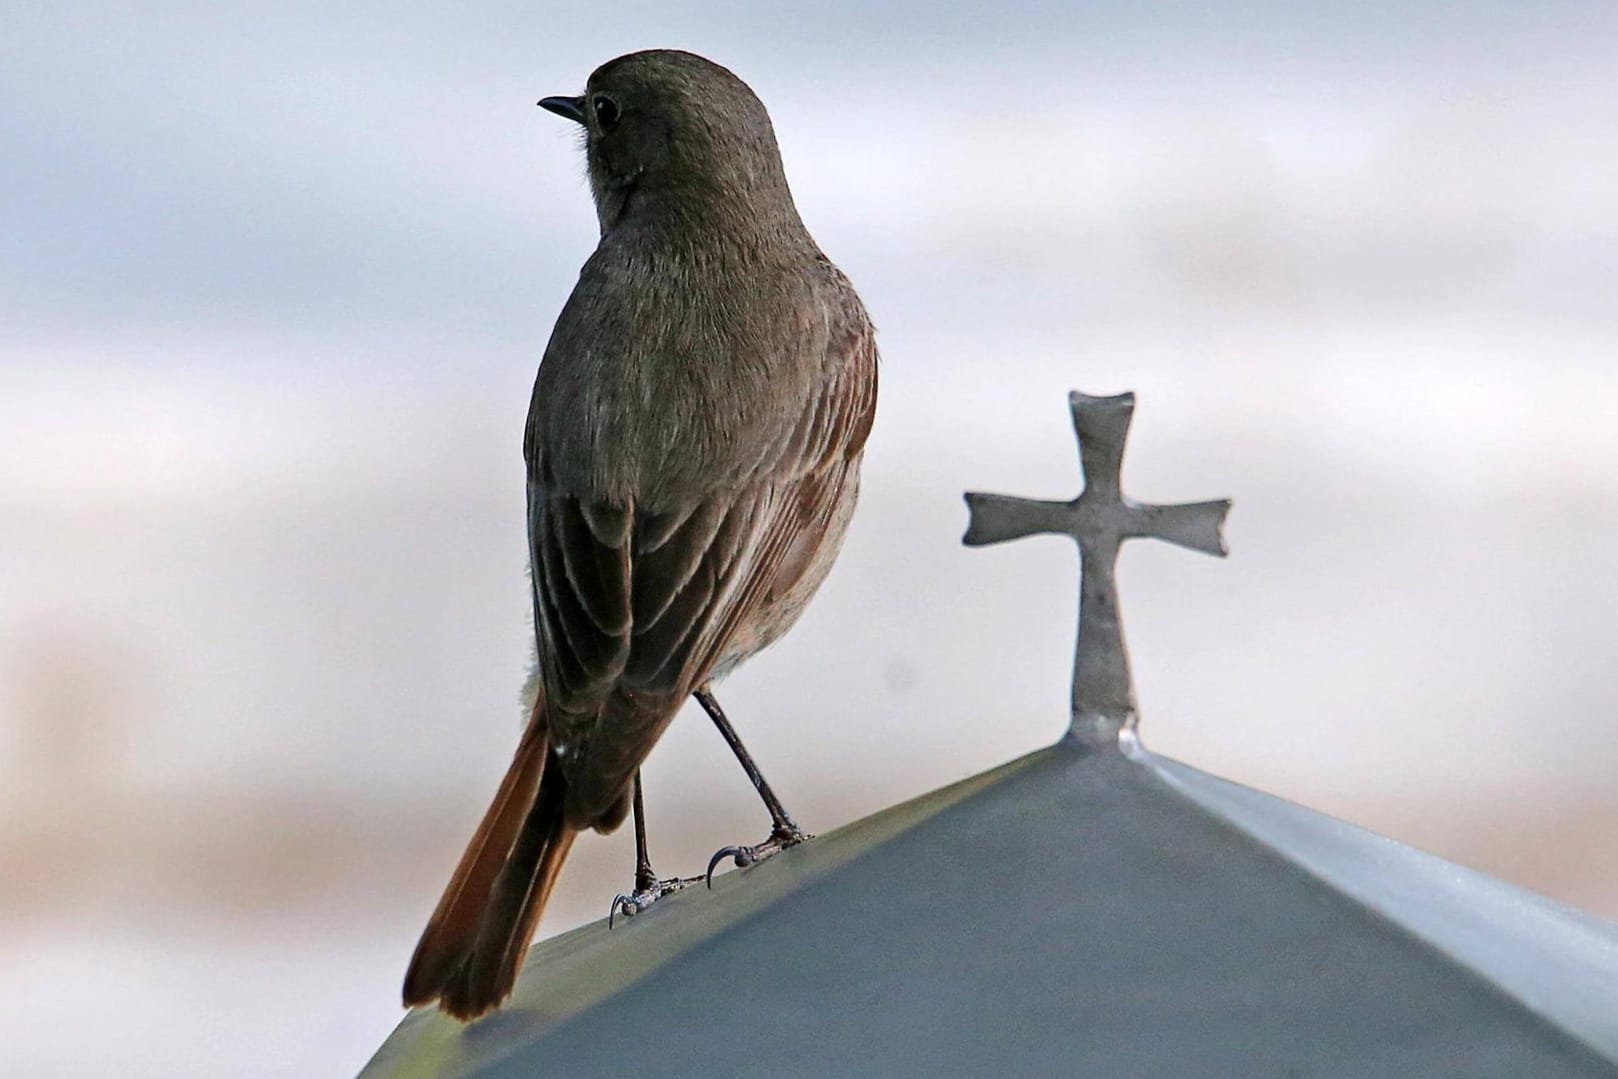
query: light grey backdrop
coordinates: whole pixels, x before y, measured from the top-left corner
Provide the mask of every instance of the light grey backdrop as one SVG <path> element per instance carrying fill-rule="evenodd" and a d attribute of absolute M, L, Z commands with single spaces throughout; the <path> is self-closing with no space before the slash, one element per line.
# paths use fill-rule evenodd
<path fill-rule="evenodd" d="M 818 831 L 1047 743 L 1064 729 L 1076 580 L 1073 552 L 1055 538 L 978 552 L 959 548 L 965 487 L 1066 498 L 1078 483 L 1064 391 L 1141 394 L 1125 482 L 1154 501 L 1235 496 L 1228 564 L 1137 544 L 1121 560 L 1126 615 L 1151 747 L 1617 917 L 1618 302 L 1618 8 L 1414 2 L 1322 11 L 1284 4 L 639 5 L 121 5 L 16 6 L 0 48 L 0 838 L 0 1044 L 22 1074 L 210 1076 L 352 1073 L 392 1025 L 402 965 L 515 740 L 527 644 L 520 431 L 535 362 L 595 230 L 572 133 L 532 102 L 579 88 L 594 64 L 637 46 L 689 46 L 737 69 L 771 106 L 803 216 L 860 287 L 883 333 L 883 395 L 860 513 L 838 570 L 796 634 L 727 684 L 722 695 L 790 808 Z M 655 853 L 664 871 L 693 872 L 717 845 L 760 838 L 764 822 L 740 774 L 700 715 L 678 723 L 647 769 Z M 627 835 L 579 844 L 544 932 L 602 915 L 632 868 Z"/>

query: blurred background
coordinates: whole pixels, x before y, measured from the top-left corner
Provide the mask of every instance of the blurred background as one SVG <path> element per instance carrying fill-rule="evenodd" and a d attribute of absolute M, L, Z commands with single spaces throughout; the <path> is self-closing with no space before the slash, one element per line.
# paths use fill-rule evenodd
<path fill-rule="evenodd" d="M 0 1049 L 6 1075 L 352 1075 L 399 1019 L 398 983 L 415 938 L 510 756 L 529 644 L 520 438 L 535 363 L 596 230 L 573 131 L 533 102 L 580 89 L 594 65 L 637 47 L 685 46 L 733 67 L 770 105 L 803 217 L 858 285 L 882 330 L 883 387 L 861 509 L 839 567 L 797 632 L 733 678 L 721 694 L 776 788 L 812 831 L 835 826 L 1051 742 L 1064 730 L 1076 597 L 1075 553 L 1054 537 L 976 552 L 961 548 L 963 488 L 1069 498 L 1080 482 L 1063 393 L 1140 393 L 1125 482 L 1145 500 L 1235 497 L 1228 563 L 1136 543 L 1120 569 L 1149 747 L 1361 824 L 1613 919 L 1618 911 L 1618 197 L 1618 8 L 1609 3 L 1002 3 L 275 5 L 12 4 L 0 48 Z M 694 709 L 677 723 L 647 766 L 653 852 L 663 873 L 694 873 L 719 845 L 762 838 L 767 820 L 712 727 Z M 601 916 L 632 875 L 629 829 L 578 844 L 543 934 Z"/>

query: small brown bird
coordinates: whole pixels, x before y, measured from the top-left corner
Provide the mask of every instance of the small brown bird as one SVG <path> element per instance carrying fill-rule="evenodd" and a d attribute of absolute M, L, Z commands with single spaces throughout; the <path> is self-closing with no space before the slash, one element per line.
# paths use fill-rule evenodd
<path fill-rule="evenodd" d="M 621 56 L 594 71 L 582 96 L 546 98 L 540 105 L 581 125 L 601 237 L 553 331 L 537 376 L 524 439 L 539 692 L 513 762 L 424 932 L 404 981 L 406 1005 L 432 1002 L 462 1020 L 479 1016 L 505 999 L 573 839 L 583 829 L 610 832 L 635 812 L 638 855 L 633 911 L 679 883 L 657 881 L 647 859 L 639 768 L 687 696 L 694 695 L 716 722 L 770 809 L 773 828 L 765 843 L 720 851 L 744 865 L 805 838 L 758 772 L 713 697 L 709 683 L 789 630 L 829 571 L 855 506 L 862 452 L 873 418 L 878 386 L 873 326 L 851 284 L 814 243 L 794 206 L 767 111 L 732 72 L 688 52 L 657 50 Z"/>

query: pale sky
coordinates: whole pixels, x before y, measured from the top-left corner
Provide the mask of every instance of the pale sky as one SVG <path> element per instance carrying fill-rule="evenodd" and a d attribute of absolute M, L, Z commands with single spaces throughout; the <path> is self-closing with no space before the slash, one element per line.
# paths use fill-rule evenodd
<path fill-rule="evenodd" d="M 0 906 L 10 964 L 0 984 L 1 1039 L 35 1075 L 100 1075 L 115 1044 L 135 1075 L 351 1074 L 397 1020 L 396 985 L 417 932 L 511 751 L 527 645 L 520 437 L 534 366 L 596 228 L 572 131 L 533 102 L 578 89 L 596 64 L 638 46 L 686 46 L 734 68 L 770 106 L 804 219 L 860 289 L 882 332 L 883 389 L 861 508 L 842 561 L 801 627 L 720 693 L 789 807 L 818 832 L 1039 747 L 1062 732 L 1076 599 L 1074 554 L 1055 538 L 977 552 L 960 548 L 965 488 L 1069 498 L 1079 482 L 1064 393 L 1139 392 L 1125 487 L 1155 501 L 1234 497 L 1228 562 L 1137 543 L 1122 558 L 1123 597 L 1148 746 L 1615 917 L 1618 609 L 1618 9 L 1609 4 L 1027 5 L 694 6 L 384 5 L 36 5 L 8 16 L 0 55 L 0 667 L 1 854 L 30 882 Z M 654 827 L 669 871 L 688 872 L 764 823 L 718 739 L 690 714 L 647 766 Z M 599 916 L 630 876 L 627 836 L 582 842 L 543 933 Z M 286 865 L 287 892 L 264 906 L 238 893 L 255 868 Z"/>

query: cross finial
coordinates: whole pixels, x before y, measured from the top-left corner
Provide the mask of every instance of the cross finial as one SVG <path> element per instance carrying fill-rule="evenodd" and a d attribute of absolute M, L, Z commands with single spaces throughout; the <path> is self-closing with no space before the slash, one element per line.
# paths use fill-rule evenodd
<path fill-rule="evenodd" d="M 1137 707 L 1122 629 L 1114 567 L 1122 541 L 1139 536 L 1152 537 L 1221 557 L 1227 553 L 1221 529 L 1231 504 L 1228 500 L 1174 505 L 1137 504 L 1122 495 L 1121 463 L 1134 405 L 1134 393 L 1099 398 L 1072 391 L 1069 399 L 1085 484 L 1082 493 L 1070 502 L 1042 501 L 995 494 L 966 493 L 971 522 L 962 541 L 969 546 L 982 546 L 1042 533 L 1066 534 L 1077 540 L 1081 556 L 1081 598 L 1072 695 L 1072 737 L 1092 745 L 1116 745 L 1119 732 L 1135 728 Z"/>

